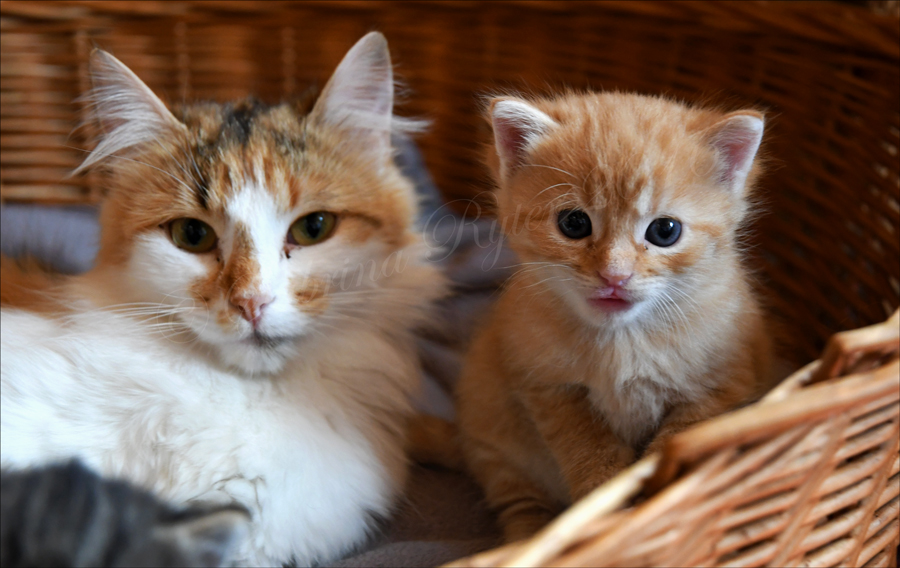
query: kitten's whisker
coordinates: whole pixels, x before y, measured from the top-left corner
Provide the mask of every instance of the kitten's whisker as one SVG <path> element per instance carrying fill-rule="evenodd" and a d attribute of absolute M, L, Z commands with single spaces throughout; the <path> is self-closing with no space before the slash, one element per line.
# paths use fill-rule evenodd
<path fill-rule="evenodd" d="M 553 264 L 549 265 L 545 265 L 525 267 L 516 271 L 515 274 L 520 275 L 542 270 L 556 267 L 559 268 L 569 268 L 568 266 L 559 264 Z"/>
<path fill-rule="evenodd" d="M 670 305 L 678 313 L 685 329 L 688 333 L 688 339 L 692 346 L 693 345 L 694 329 L 689 319 L 681 308 L 673 298 L 666 292 L 662 291 L 663 296 L 669 306 Z"/>
<path fill-rule="evenodd" d="M 692 307 L 699 311 L 702 310 L 701 305 L 690 295 L 684 291 L 674 286 L 670 286 L 669 290 L 677 294 L 679 298 L 684 300 L 691 304 Z"/>
<path fill-rule="evenodd" d="M 573 279 L 569 278 L 564 279 L 558 276 L 551 276 L 538 282 L 530 284 L 523 289 L 527 289 L 526 290 L 542 284 L 546 282 L 555 280 L 558 281 L 570 281 Z"/>

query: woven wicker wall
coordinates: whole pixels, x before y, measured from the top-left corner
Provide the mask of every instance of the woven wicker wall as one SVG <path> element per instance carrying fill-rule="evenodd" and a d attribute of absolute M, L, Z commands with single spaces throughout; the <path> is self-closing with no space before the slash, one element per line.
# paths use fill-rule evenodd
<path fill-rule="evenodd" d="M 449 199 L 468 199 L 490 187 L 476 150 L 489 133 L 480 115 L 479 94 L 502 89 L 524 89 L 541 92 L 567 86 L 663 93 L 688 101 L 707 101 L 766 109 L 771 120 L 765 143 L 771 170 L 763 181 L 762 196 L 768 212 L 755 226 L 753 242 L 775 309 L 785 320 L 802 359 L 814 358 L 831 332 L 880 321 L 900 303 L 900 167 L 897 160 L 900 141 L 900 19 L 855 6 L 831 3 L 557 2 L 127 2 L 3 2 L 0 6 L 2 49 L 1 199 L 58 202 L 96 201 L 102 192 L 101 178 L 66 178 L 89 146 L 90 127 L 69 136 L 83 113 L 75 99 L 87 88 L 86 60 L 93 44 L 111 51 L 168 100 L 227 99 L 253 93 L 271 103 L 324 82 L 344 53 L 366 31 L 378 29 L 387 35 L 399 71 L 412 93 L 401 112 L 432 118 L 434 127 L 421 141 L 428 165 L 441 189 Z"/>

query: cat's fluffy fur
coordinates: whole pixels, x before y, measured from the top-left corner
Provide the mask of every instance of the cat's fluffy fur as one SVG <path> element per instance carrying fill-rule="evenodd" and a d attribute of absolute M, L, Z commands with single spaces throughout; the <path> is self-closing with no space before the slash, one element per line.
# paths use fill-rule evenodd
<path fill-rule="evenodd" d="M 301 105 L 264 106 L 251 100 L 228 105 L 204 104 L 169 110 L 130 70 L 103 51 L 92 55 L 97 113 L 106 134 L 85 164 L 109 167 L 111 182 L 101 215 L 101 248 L 95 270 L 59 283 L 30 279 L 4 259 L 2 326 L 2 404 L 0 457 L 3 467 L 20 468 L 76 456 L 101 474 L 124 477 L 177 504 L 198 501 L 241 504 L 251 512 L 254 523 L 238 557 L 241 564 L 270 565 L 327 561 L 363 541 L 374 516 L 387 514 L 407 475 L 402 446 L 410 396 L 419 380 L 412 329 L 426 319 L 429 304 L 443 293 L 443 278 L 426 260 L 428 247 L 415 227 L 416 199 L 412 185 L 394 165 L 390 136 L 397 131 L 390 60 L 384 36 L 371 32 L 347 54 L 311 110 Z M 199 218 L 215 230 L 219 241 L 213 250 L 198 255 L 178 248 L 168 233 L 172 219 Z M 294 246 L 287 237 L 293 221 L 314 211 L 334 212 L 338 222 L 331 238 L 311 246 Z M 247 318 L 247 301 L 254 302 L 254 319 Z"/>
<path fill-rule="evenodd" d="M 246 533 L 250 521 L 245 511 L 234 507 L 175 509 L 124 481 L 103 479 L 76 462 L 20 471 L 2 473 L 0 484 L 0 564 L 6 568 L 43 566 L 83 566 L 106 567 L 149 566 L 166 567 L 231 566 L 232 551 Z"/>
<path fill-rule="evenodd" d="M 737 234 L 749 210 L 747 195 L 757 174 L 754 158 L 762 136 L 763 116 L 754 111 L 726 113 L 691 108 L 665 99 L 614 93 L 590 93 L 531 100 L 503 96 L 492 101 L 490 114 L 495 140 L 489 161 L 497 181 L 496 203 L 508 244 L 518 254 L 523 267 L 510 281 L 469 353 L 458 389 L 459 424 L 466 463 L 485 490 L 488 501 L 499 513 L 508 541 L 531 535 L 560 511 L 626 466 L 644 449 L 656 450 L 673 434 L 694 423 L 756 398 L 773 380 L 772 349 L 763 314 L 751 288 L 751 278 L 742 263 Z M 661 216 L 677 219 L 684 225 L 680 239 L 673 246 L 657 247 L 644 237 L 650 223 Z M 581 210 L 592 220 L 592 234 L 580 239 L 567 238 L 558 227 L 560 211 Z M 615 292 L 628 299 L 628 309 L 607 309 L 612 279 L 621 280 Z"/>

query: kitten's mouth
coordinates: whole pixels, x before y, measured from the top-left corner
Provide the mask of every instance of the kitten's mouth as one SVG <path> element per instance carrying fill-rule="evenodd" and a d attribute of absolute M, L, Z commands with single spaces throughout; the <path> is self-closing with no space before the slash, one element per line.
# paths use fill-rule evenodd
<path fill-rule="evenodd" d="M 610 287 L 605 288 L 599 288 L 592 293 L 587 299 L 589 304 L 605 312 L 619 312 L 629 310 L 633 304 L 628 298 L 626 292 L 618 288 Z"/>

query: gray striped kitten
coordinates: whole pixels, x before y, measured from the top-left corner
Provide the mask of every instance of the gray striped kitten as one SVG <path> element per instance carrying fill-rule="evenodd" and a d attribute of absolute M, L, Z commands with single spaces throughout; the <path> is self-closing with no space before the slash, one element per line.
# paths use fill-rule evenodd
<path fill-rule="evenodd" d="M 124 482 L 103 479 L 75 461 L 64 464 L 23 471 L 3 471 L 0 480 L 0 567 L 33 566 L 228 566 L 231 550 L 247 533 L 249 519 L 245 510 L 233 507 L 176 509 L 162 503 L 150 494 Z"/>

